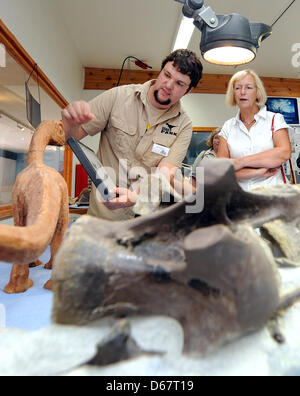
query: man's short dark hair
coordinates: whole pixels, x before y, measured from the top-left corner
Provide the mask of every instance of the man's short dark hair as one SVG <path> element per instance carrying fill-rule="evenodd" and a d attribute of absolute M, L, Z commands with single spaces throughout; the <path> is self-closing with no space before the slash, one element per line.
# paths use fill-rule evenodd
<path fill-rule="evenodd" d="M 180 49 L 175 51 L 169 55 L 163 60 L 161 70 L 163 69 L 168 62 L 173 62 L 173 66 L 177 68 L 181 73 L 190 77 L 191 81 L 190 85 L 189 90 L 194 87 L 197 87 L 199 81 L 201 80 L 202 76 L 203 67 L 201 62 L 198 56 L 193 52 L 189 50 L 184 49 Z"/>

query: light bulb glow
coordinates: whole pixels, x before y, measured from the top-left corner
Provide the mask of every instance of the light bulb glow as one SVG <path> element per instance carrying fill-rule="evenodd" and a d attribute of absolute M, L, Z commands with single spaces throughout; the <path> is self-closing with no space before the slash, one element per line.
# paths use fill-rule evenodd
<path fill-rule="evenodd" d="M 245 48 L 239 47 L 228 46 L 224 46 L 209 50 L 205 52 L 203 56 L 206 61 L 210 63 L 221 65 L 238 65 L 245 64 L 251 62 L 255 58 L 255 54 L 250 50 Z"/>

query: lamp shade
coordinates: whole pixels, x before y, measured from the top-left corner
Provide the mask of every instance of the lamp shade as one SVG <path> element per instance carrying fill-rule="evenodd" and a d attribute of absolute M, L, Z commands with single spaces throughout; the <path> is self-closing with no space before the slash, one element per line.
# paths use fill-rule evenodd
<path fill-rule="evenodd" d="M 202 32 L 202 36 L 200 45 L 200 49 L 204 59 L 211 63 L 225 65 L 238 65 L 247 63 L 252 61 L 256 56 L 257 49 L 259 48 L 261 41 L 268 37 L 271 33 L 271 27 L 261 23 L 250 23 L 248 19 L 239 14 L 231 14 L 229 15 L 218 15 L 219 23 L 216 28 L 210 28 L 207 24 L 203 23 L 196 25 Z"/>

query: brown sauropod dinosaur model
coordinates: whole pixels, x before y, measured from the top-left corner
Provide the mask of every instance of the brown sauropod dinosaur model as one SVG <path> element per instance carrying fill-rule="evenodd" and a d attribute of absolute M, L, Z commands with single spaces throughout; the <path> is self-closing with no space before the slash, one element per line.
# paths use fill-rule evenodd
<path fill-rule="evenodd" d="M 3 291 L 10 293 L 23 293 L 33 285 L 33 281 L 29 279 L 29 264 L 36 261 L 51 243 L 51 259 L 45 267 L 51 270 L 54 257 L 61 244 L 69 222 L 68 191 L 64 178 L 54 169 L 47 166 L 42 162 L 45 149 L 48 144 L 63 146 L 65 142 L 65 133 L 61 122 L 53 121 L 43 121 L 33 136 L 29 150 L 28 165 L 18 176 L 13 191 L 13 207 L 14 227 L 4 225 L 0 225 L 0 260 L 14 264 L 11 272 L 10 281 Z M 45 288 L 52 290 L 51 280 L 46 283 Z"/>

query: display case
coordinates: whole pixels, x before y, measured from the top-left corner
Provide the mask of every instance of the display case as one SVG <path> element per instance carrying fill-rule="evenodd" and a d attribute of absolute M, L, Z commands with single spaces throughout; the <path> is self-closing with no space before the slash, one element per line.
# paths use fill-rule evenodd
<path fill-rule="evenodd" d="M 61 116 L 61 109 L 66 106 L 67 102 L 48 79 L 7 28 L 0 19 L 0 45 L 1 49 L 0 76 L 0 219 L 12 215 L 12 189 L 18 175 L 27 165 L 27 156 L 31 139 L 35 129 L 27 119 L 25 83 L 33 70 L 28 86 L 32 95 L 41 104 L 41 120 L 59 120 Z M 71 192 L 72 170 L 72 152 L 67 148 L 49 147 L 45 151 L 44 160 L 45 164 L 54 168 L 64 176 Z"/>
<path fill-rule="evenodd" d="M 17 63 L 6 53 L 6 58 L 5 67 L 0 67 L 0 207 L 6 207 L 11 205 L 12 193 L 12 189 L 18 175 L 27 165 L 27 155 L 34 129 L 27 120 L 26 115 L 25 82 L 27 75 Z M 59 106 L 40 88 L 42 119 L 59 119 L 61 110 Z M 45 153 L 44 160 L 47 165 L 53 167 L 64 175 L 64 148 L 48 147 Z M 31 91 L 36 93 L 37 89 L 36 83 L 32 82 Z"/>

